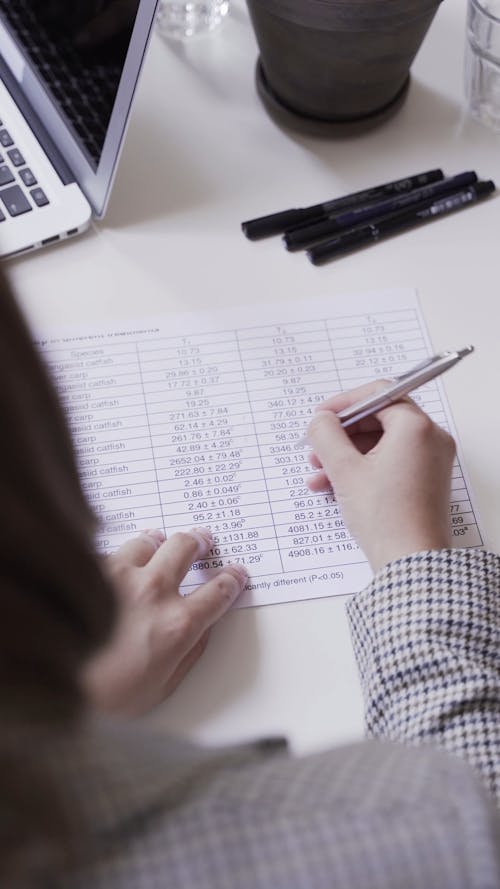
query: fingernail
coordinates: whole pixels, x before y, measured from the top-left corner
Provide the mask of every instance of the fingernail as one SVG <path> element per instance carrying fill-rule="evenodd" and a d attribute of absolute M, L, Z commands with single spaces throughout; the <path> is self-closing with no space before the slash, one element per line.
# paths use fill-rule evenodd
<path fill-rule="evenodd" d="M 165 541 L 166 537 L 164 533 L 158 529 L 147 529 L 142 533 L 144 533 L 151 537 L 158 546 L 162 544 Z"/>
<path fill-rule="evenodd" d="M 200 552 L 204 552 L 212 546 L 214 542 L 212 533 L 209 528 L 201 526 L 198 526 L 191 528 L 189 533 L 198 540 L 199 544 Z"/>
<path fill-rule="evenodd" d="M 231 568 L 231 571 L 237 575 L 242 587 L 246 584 L 249 579 L 249 573 L 245 566 L 239 563 L 237 564 L 232 564 L 226 567 Z"/>

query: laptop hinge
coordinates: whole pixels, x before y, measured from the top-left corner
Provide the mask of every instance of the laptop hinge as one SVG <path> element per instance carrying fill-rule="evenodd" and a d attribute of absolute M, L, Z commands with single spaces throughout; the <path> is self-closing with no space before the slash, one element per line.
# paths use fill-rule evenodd
<path fill-rule="evenodd" d="M 2 80 L 26 121 L 49 158 L 61 181 L 65 185 L 75 182 L 75 178 L 44 126 L 26 98 L 19 84 L 2 56 L 0 54 L 0 79 Z"/>

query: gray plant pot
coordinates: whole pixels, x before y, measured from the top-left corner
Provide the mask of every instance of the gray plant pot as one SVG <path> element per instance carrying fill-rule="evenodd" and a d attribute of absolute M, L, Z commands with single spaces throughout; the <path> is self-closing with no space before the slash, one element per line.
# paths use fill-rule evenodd
<path fill-rule="evenodd" d="M 274 102 L 296 115 L 324 122 L 351 122 L 379 114 L 398 101 L 407 86 L 410 67 L 442 0 L 247 0 L 249 10 L 260 52 L 259 73 L 261 91 L 269 91 Z"/>

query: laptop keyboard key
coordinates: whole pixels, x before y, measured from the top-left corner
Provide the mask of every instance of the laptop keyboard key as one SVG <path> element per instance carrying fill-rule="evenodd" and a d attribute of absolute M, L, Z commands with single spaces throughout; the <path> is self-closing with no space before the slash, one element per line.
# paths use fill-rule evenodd
<path fill-rule="evenodd" d="M 32 210 L 32 208 L 19 186 L 15 185 L 0 191 L 0 198 L 7 210 L 10 216 L 15 217 L 23 214 Z"/>
<path fill-rule="evenodd" d="M 7 152 L 8 156 L 12 163 L 16 167 L 21 166 L 25 164 L 25 160 L 18 148 L 12 148 Z"/>
<path fill-rule="evenodd" d="M 30 168 L 26 168 L 19 171 L 19 175 L 26 187 L 30 187 L 37 184 L 36 178 L 32 172 Z"/>
<path fill-rule="evenodd" d="M 49 200 L 42 189 L 38 187 L 30 191 L 31 196 L 38 207 L 42 207 L 49 204 Z"/>
<path fill-rule="evenodd" d="M 0 144 L 4 147 L 9 147 L 13 145 L 13 141 L 9 133 L 6 129 L 0 129 Z"/>
<path fill-rule="evenodd" d="M 8 166 L 0 166 L 0 186 L 3 186 L 15 180 L 15 178 Z"/>

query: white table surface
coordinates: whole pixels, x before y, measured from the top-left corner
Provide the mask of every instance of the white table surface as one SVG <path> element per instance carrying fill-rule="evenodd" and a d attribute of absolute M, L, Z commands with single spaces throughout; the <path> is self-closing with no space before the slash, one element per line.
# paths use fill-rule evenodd
<path fill-rule="evenodd" d="M 154 35 L 106 220 L 80 239 L 8 262 L 10 277 L 33 326 L 123 321 L 143 315 L 250 304 L 253 313 L 270 300 L 287 303 L 309 297 L 407 285 L 417 287 L 435 349 L 474 344 L 478 352 L 444 379 L 488 546 L 496 548 L 500 539 L 499 403 L 500 275 L 499 198 L 319 268 L 312 267 L 303 254 L 288 254 L 276 239 L 251 244 L 241 234 L 240 221 L 293 206 L 303 206 L 398 177 L 441 166 L 449 174 L 475 168 L 481 177 L 500 180 L 500 140 L 466 116 L 461 85 L 466 0 L 444 0 L 413 67 L 411 89 L 403 107 L 392 120 L 363 136 L 341 140 L 306 137 L 279 128 L 266 114 L 254 89 L 254 69 L 257 50 L 244 0 L 233 0 L 230 15 L 218 31 L 185 44 L 171 44 Z M 201 662 L 156 717 L 170 730 L 213 744 L 269 733 L 286 733 L 296 751 L 308 751 L 360 737 L 362 730 L 362 702 L 342 600 L 333 598 L 233 612 L 221 621 Z"/>

